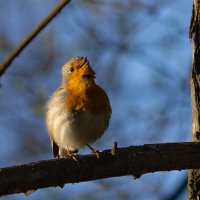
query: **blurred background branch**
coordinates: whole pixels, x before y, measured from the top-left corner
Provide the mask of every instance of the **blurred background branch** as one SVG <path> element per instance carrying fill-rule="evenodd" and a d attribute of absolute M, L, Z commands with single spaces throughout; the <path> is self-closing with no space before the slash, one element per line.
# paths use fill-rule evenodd
<path fill-rule="evenodd" d="M 0 62 L 0 76 L 2 76 L 2 75 L 13 61 L 27 45 L 42 31 L 55 16 L 64 8 L 64 6 L 70 2 L 70 0 L 60 0 L 60 1 L 48 15 L 32 30 L 16 47 L 5 59 L 1 64 Z"/>

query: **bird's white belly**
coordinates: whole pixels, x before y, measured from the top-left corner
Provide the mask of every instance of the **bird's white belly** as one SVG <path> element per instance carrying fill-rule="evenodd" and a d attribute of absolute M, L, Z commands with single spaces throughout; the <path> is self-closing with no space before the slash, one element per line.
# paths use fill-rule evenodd
<path fill-rule="evenodd" d="M 82 112 L 68 113 L 63 113 L 58 116 L 53 120 L 54 138 L 59 147 L 69 150 L 81 149 L 89 143 L 91 143 L 97 140 L 104 132 L 107 129 L 110 115 L 104 113 L 94 114 L 93 114 L 89 112 L 85 112 L 81 111 Z"/>

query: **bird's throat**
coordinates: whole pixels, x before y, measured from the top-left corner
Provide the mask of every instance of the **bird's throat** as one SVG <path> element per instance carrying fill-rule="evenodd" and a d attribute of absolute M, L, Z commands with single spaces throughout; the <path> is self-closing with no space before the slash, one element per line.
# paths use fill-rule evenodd
<path fill-rule="evenodd" d="M 92 100 L 93 92 L 94 94 L 96 84 L 95 84 L 94 80 L 86 79 L 88 80 L 83 79 L 76 82 L 68 82 L 67 86 L 66 84 L 67 96 L 67 100 L 66 104 L 67 106 L 67 110 L 72 112 L 75 111 L 86 111 L 90 110 L 93 105 Z"/>

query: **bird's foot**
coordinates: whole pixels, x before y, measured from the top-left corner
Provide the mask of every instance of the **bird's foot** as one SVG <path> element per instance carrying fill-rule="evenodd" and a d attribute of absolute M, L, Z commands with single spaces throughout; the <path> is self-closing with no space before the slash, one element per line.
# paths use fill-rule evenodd
<path fill-rule="evenodd" d="M 80 157 L 80 154 L 78 154 L 78 150 L 74 150 L 74 151 L 62 149 L 62 150 L 59 155 L 59 158 L 71 158 L 77 162 L 78 161 L 77 158 Z"/>
<path fill-rule="evenodd" d="M 77 159 L 80 155 L 77 153 L 73 153 L 71 152 L 66 155 L 67 158 L 71 158 L 77 162 L 78 160 Z"/>
<path fill-rule="evenodd" d="M 98 159 L 100 158 L 100 154 L 103 152 L 99 150 L 95 150 L 95 149 L 91 151 L 91 153 L 96 155 Z"/>
<path fill-rule="evenodd" d="M 91 154 L 95 154 L 99 160 L 100 157 L 100 153 L 101 155 L 102 151 L 94 149 L 94 148 L 87 144 L 88 148 L 91 150 Z"/>

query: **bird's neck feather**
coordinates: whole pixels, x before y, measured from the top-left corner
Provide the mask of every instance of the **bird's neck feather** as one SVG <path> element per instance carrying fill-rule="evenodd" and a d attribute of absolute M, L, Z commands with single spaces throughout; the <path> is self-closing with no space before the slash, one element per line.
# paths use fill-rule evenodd
<path fill-rule="evenodd" d="M 68 92 L 73 93 L 73 92 L 77 93 L 82 92 L 80 93 L 84 93 L 93 89 L 96 85 L 95 81 L 93 80 L 95 79 L 88 79 L 80 78 L 76 78 L 78 79 L 74 79 L 68 80 L 66 84 L 65 83 L 65 88 Z"/>
<path fill-rule="evenodd" d="M 95 91 L 96 87 L 98 87 L 93 79 L 83 80 L 77 79 L 78 80 L 74 80 L 68 81 L 66 85 L 65 84 L 65 88 L 67 92 L 67 103 L 66 101 L 67 109 L 70 111 L 84 111 L 91 110 L 91 109 L 93 106 L 93 98 L 91 100 L 91 96 L 95 96 Z"/>

